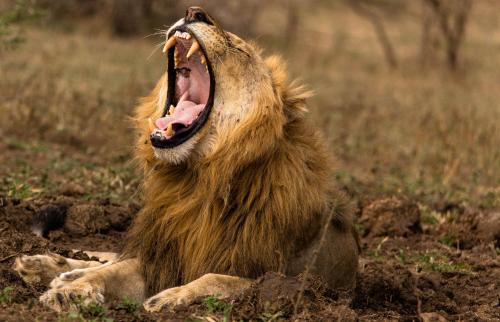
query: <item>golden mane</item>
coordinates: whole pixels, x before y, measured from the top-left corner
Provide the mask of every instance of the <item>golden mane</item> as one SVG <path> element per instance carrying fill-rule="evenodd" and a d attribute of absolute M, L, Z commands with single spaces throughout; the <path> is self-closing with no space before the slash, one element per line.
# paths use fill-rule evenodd
<path fill-rule="evenodd" d="M 155 158 L 148 139 L 149 133 L 146 120 L 156 111 L 158 98 L 164 79 L 160 80 L 151 94 L 136 109 L 135 126 L 140 135 L 135 150 L 135 155 L 145 175 L 144 190 L 144 205 L 129 232 L 124 257 L 138 257 L 149 294 L 197 279 L 206 273 L 219 273 L 254 278 L 268 271 L 286 270 L 284 259 L 294 256 L 318 234 L 325 213 L 332 207 L 338 207 L 335 221 L 339 227 L 344 221 L 346 202 L 331 186 L 332 164 L 322 140 L 315 129 L 303 118 L 306 111 L 305 101 L 311 94 L 303 88 L 287 81 L 285 68 L 280 58 L 273 56 L 266 59 L 265 63 L 272 76 L 272 88 L 260 88 L 261 100 L 255 103 L 265 107 L 235 126 L 233 131 L 221 136 L 209 156 L 178 165 L 168 164 Z"/>

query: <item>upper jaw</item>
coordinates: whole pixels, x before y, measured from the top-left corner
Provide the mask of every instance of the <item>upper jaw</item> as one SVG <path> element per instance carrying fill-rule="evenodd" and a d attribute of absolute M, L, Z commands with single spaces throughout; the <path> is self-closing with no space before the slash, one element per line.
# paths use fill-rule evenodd
<path fill-rule="evenodd" d="M 151 132 L 150 139 L 153 146 L 162 149 L 175 147 L 187 141 L 201 129 L 207 121 L 213 105 L 215 88 L 215 80 L 213 71 L 204 46 L 187 26 L 182 25 L 170 30 L 164 49 L 168 57 L 167 84 L 167 98 L 162 117 L 155 121 L 149 119 L 149 127 Z"/>

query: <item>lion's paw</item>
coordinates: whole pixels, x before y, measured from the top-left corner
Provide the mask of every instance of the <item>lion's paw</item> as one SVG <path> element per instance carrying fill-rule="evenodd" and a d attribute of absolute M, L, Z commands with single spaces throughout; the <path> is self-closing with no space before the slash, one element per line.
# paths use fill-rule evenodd
<path fill-rule="evenodd" d="M 75 309 L 79 306 L 86 306 L 92 304 L 101 304 L 105 301 L 103 288 L 98 285 L 89 282 L 78 280 L 68 283 L 64 283 L 57 278 L 51 283 L 53 287 L 40 296 L 39 300 L 43 304 L 59 312 L 63 310 L 71 309 Z M 60 283 L 53 283 L 57 281 Z"/>
<path fill-rule="evenodd" d="M 189 290 L 189 287 L 185 286 L 181 286 L 168 289 L 157 294 L 151 297 L 145 301 L 143 305 L 146 311 L 153 312 L 157 312 L 165 308 L 169 307 L 171 308 L 177 305 L 182 305 L 180 304 L 188 305 L 192 303 L 195 298 L 195 294 Z"/>
<path fill-rule="evenodd" d="M 41 283 L 48 285 L 52 279 L 61 273 L 71 269 L 70 268 L 65 258 L 59 255 L 50 252 L 48 255 L 40 255 L 30 256 L 24 255 L 16 259 L 13 265 L 13 269 L 18 272 L 22 279 L 27 283 Z"/>

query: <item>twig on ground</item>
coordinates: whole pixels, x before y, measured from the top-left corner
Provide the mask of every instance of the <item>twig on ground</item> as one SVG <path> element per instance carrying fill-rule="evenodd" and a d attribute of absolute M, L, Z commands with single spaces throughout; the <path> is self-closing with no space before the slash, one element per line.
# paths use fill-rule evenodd
<path fill-rule="evenodd" d="M 21 253 L 19 252 L 12 254 L 0 259 L 0 262 L 3 262 Z"/>

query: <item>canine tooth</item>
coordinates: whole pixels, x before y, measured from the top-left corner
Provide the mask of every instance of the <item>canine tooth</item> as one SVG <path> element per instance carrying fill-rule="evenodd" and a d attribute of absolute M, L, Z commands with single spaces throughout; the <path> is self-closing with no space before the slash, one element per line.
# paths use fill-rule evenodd
<path fill-rule="evenodd" d="M 148 118 L 149 131 L 150 130 L 152 133 L 156 128 L 156 127 L 153 122 L 151 118 Z"/>
<path fill-rule="evenodd" d="M 173 135 L 172 123 L 171 125 L 170 123 L 165 131 L 165 134 L 170 137 L 171 136 Z"/>
<path fill-rule="evenodd" d="M 163 53 L 167 52 L 168 49 L 175 45 L 177 40 L 175 36 L 173 36 L 169 38 L 165 44 L 164 48 L 163 49 Z"/>
<path fill-rule="evenodd" d="M 187 38 L 184 38 L 188 40 L 191 39 L 191 34 L 187 33 L 186 33 L 185 37 Z"/>
<path fill-rule="evenodd" d="M 201 63 L 205 65 L 206 64 L 206 60 L 204 56 L 205 55 L 201 55 L 200 59 Z"/>
<path fill-rule="evenodd" d="M 198 50 L 199 50 L 200 47 L 197 41 L 195 40 L 194 39 L 191 47 L 188 52 L 186 56 L 188 59 Z"/>
<path fill-rule="evenodd" d="M 175 108 L 172 104 L 169 109 L 169 115 L 173 115 L 173 114 L 175 110 Z"/>

